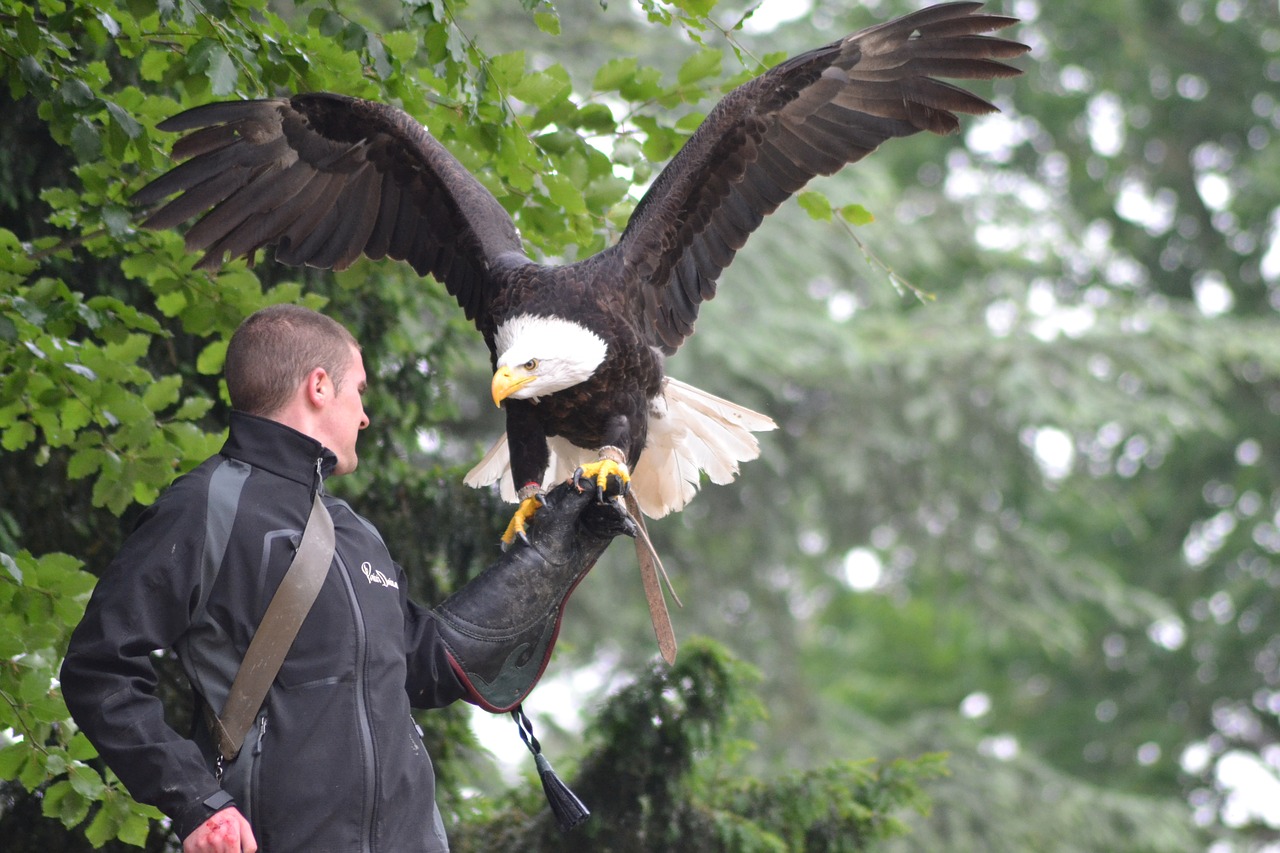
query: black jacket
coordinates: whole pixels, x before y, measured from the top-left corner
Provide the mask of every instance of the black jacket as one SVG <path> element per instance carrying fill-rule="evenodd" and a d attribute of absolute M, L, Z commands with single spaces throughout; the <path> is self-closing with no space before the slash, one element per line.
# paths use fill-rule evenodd
<path fill-rule="evenodd" d="M 61 675 L 64 697 L 75 720 L 136 799 L 160 807 L 181 839 L 233 796 L 266 853 L 338 851 L 405 853 L 448 849 L 434 802 L 434 774 L 409 709 L 440 707 L 463 696 L 439 638 L 434 616 L 406 598 L 407 582 L 375 528 L 338 498 L 323 497 L 337 532 L 335 561 L 238 757 L 225 769 L 220 786 L 214 772 L 216 751 L 200 713 L 190 739 L 175 732 L 164 720 L 151 655 L 158 649 L 175 648 L 198 699 L 221 709 L 247 645 L 294 554 L 315 493 L 337 460 L 317 441 L 275 422 L 235 412 L 223 451 L 174 483 L 148 510 L 95 589 L 84 619 L 73 634 Z"/>

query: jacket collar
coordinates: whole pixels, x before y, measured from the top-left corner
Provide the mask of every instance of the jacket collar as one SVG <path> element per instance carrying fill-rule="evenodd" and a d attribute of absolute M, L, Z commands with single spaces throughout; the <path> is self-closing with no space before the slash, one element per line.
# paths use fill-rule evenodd
<path fill-rule="evenodd" d="M 221 451 L 222 455 L 239 460 L 307 486 L 316 486 L 317 463 L 322 477 L 327 477 L 334 469 L 337 463 L 336 456 L 315 439 L 276 421 L 233 410 L 230 419 L 229 435 Z"/>

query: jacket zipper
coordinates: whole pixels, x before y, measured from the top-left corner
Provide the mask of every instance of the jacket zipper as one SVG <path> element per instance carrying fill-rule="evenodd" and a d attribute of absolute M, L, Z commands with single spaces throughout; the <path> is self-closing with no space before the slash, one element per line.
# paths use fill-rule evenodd
<path fill-rule="evenodd" d="M 337 558 L 342 569 L 340 573 L 349 597 L 355 626 L 356 649 L 355 686 L 358 727 L 364 753 L 365 806 L 362 824 L 361 850 L 365 853 L 372 853 L 376 805 L 378 797 L 375 747 L 366 694 L 367 658 L 367 634 L 362 612 L 352 580 L 342 557 L 338 554 Z"/>
<path fill-rule="evenodd" d="M 252 822 L 257 811 L 257 790 L 259 786 L 259 774 L 261 767 L 261 758 L 267 725 L 267 715 L 265 711 L 258 717 L 257 738 L 250 755 L 250 764 L 246 781 L 245 802 L 246 808 L 245 819 Z"/>
<path fill-rule="evenodd" d="M 373 853 L 373 834 L 378 796 L 375 744 L 366 693 L 367 673 L 367 631 L 356 590 L 341 553 L 335 550 L 335 555 L 352 610 L 356 641 L 355 656 L 355 685 L 358 731 L 365 755 L 364 766 L 364 814 L 362 818 L 361 853 Z M 316 459 L 316 494 L 324 494 L 324 483 L 322 469 L 323 457 Z"/>

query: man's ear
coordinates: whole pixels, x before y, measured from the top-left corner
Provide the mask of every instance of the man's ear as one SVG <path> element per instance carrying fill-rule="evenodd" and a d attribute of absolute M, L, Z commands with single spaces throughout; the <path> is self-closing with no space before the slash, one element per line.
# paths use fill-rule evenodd
<path fill-rule="evenodd" d="M 325 405 L 332 400 L 334 386 L 330 376 L 323 367 L 316 367 L 307 376 L 305 383 L 306 399 L 311 406 L 319 408 Z"/>

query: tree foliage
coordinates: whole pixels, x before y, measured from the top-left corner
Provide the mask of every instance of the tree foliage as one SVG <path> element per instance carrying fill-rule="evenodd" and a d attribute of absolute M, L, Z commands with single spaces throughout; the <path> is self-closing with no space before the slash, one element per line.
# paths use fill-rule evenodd
<path fill-rule="evenodd" d="M 465 825 L 450 846 L 461 853 L 503 849 L 575 851 L 667 851 L 695 846 L 698 850 L 755 853 L 782 851 L 860 851 L 905 831 L 897 813 L 904 808 L 926 809 L 921 783 L 940 772 L 940 757 L 927 755 L 882 766 L 873 760 L 829 763 L 818 769 L 788 773 L 767 781 L 743 775 L 734 755 L 748 744 L 733 738 L 745 722 L 763 712 L 751 689 L 759 678 L 752 668 L 733 660 L 719 645 L 697 640 L 684 646 L 676 665 L 654 664 L 629 685 L 609 698 L 586 732 L 590 748 L 575 777 L 575 790 L 592 806 L 594 819 L 567 836 L 560 831 L 540 803 L 521 796 L 488 820 Z"/>

